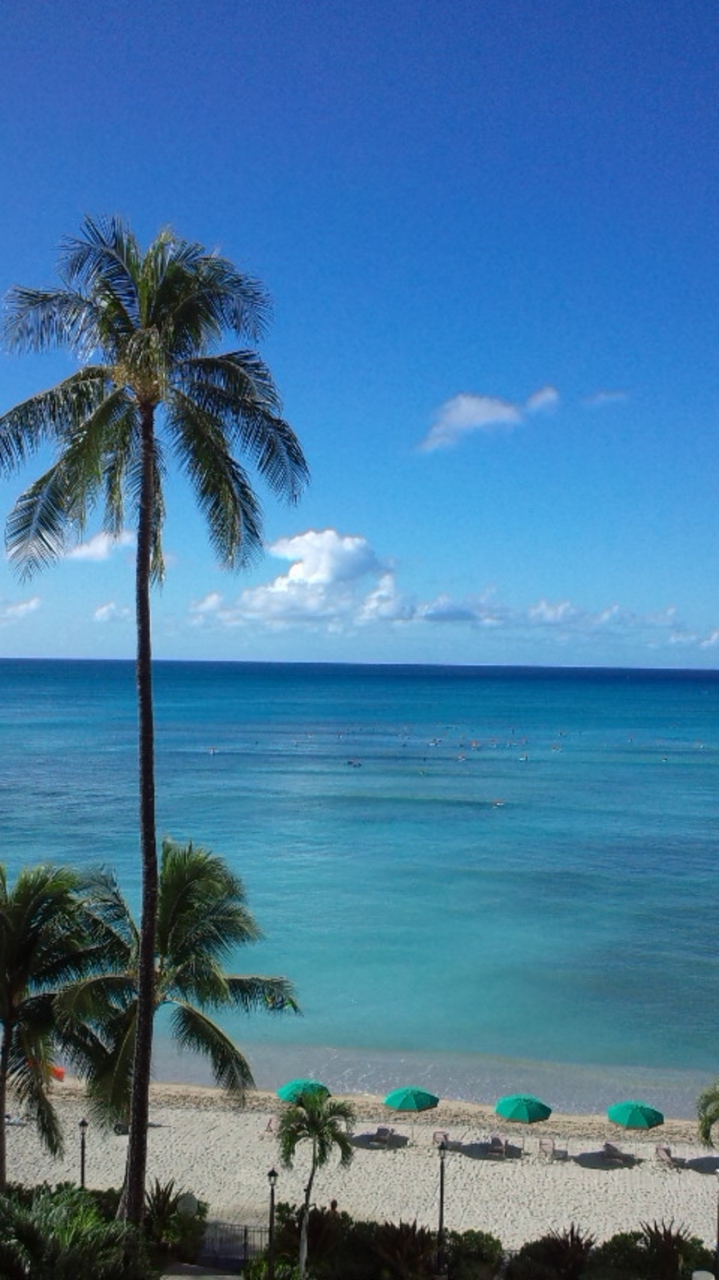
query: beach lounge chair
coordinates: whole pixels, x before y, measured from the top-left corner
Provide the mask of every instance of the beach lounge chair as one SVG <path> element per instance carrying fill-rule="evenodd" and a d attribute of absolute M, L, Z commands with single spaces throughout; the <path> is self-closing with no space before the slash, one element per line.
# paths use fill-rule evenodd
<path fill-rule="evenodd" d="M 602 1150 L 602 1155 L 605 1161 L 611 1164 L 629 1165 L 634 1163 L 634 1157 L 628 1153 L 623 1151 L 613 1143 L 606 1141 Z"/>
<path fill-rule="evenodd" d="M 544 1137 L 539 1139 L 539 1155 L 553 1161 L 555 1153 L 555 1143 L 553 1138 Z"/>
<path fill-rule="evenodd" d="M 665 1144 L 658 1144 L 655 1148 L 655 1157 L 657 1161 L 661 1166 L 669 1168 L 676 1169 L 680 1167 L 680 1163 L 672 1154 L 670 1147 Z"/>
<path fill-rule="evenodd" d="M 382 1126 L 378 1126 L 376 1131 L 370 1138 L 370 1146 L 375 1147 L 386 1147 L 394 1135 L 395 1131 L 392 1127 Z"/>
<path fill-rule="evenodd" d="M 445 1130 L 435 1130 L 433 1133 L 433 1141 L 434 1145 L 439 1146 L 443 1144 L 448 1147 L 450 1141 L 449 1132 Z"/>
<path fill-rule="evenodd" d="M 490 1137 L 488 1145 L 488 1155 L 493 1157 L 498 1156 L 501 1158 L 505 1158 L 507 1154 L 507 1141 L 499 1135 L 494 1134 Z"/>

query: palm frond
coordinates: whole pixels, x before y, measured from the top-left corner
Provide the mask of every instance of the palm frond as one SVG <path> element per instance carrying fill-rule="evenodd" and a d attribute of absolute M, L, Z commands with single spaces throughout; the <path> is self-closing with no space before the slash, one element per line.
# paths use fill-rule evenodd
<path fill-rule="evenodd" d="M 309 471 L 299 440 L 290 426 L 280 415 L 280 398 L 268 368 L 254 351 L 235 351 L 216 356 L 195 357 L 182 362 L 176 369 L 177 387 L 198 407 L 222 423 L 230 441 L 248 453 L 259 472 L 275 493 L 291 502 L 297 501 L 309 478 Z"/>
<path fill-rule="evenodd" d="M 56 347 L 67 348 L 88 360 L 94 352 L 104 349 L 101 337 L 102 314 L 96 303 L 72 289 L 55 289 L 45 290 L 14 286 L 6 296 L 2 335 L 4 344 L 9 350 L 20 353 L 31 351 L 40 352 Z"/>
<path fill-rule="evenodd" d="M 189 1048 L 209 1059 L 216 1084 L 233 1096 L 242 1097 L 246 1089 L 255 1085 L 248 1063 L 238 1048 L 220 1028 L 198 1009 L 187 1003 L 175 1002 L 172 1014 L 172 1026 L 173 1034 L 181 1048 Z"/>
<path fill-rule="evenodd" d="M 285 977 L 274 977 L 243 975 L 233 975 L 226 978 L 229 1000 L 233 1004 L 247 1012 L 261 1010 L 273 1013 L 292 1012 L 299 1014 L 300 1010 L 293 984 Z"/>
<path fill-rule="evenodd" d="M 72 285 L 100 301 L 112 313 L 107 317 L 115 331 L 128 335 L 141 324 L 138 297 L 138 282 L 142 261 L 142 255 L 136 238 L 119 217 L 99 218 L 85 217 L 80 237 L 67 237 L 61 245 L 60 272 Z"/>
<path fill-rule="evenodd" d="M 20 466 L 46 441 L 54 443 L 62 440 L 98 408 L 106 396 L 111 383 L 108 371 L 102 366 L 93 366 L 73 375 L 56 386 L 20 403 L 0 417 L 0 470 L 7 472 Z"/>
<path fill-rule="evenodd" d="M 189 477 L 196 493 L 198 503 L 207 521 L 211 544 L 222 566 L 230 568 L 249 563 L 259 554 L 262 546 L 261 514 L 259 502 L 243 469 L 230 453 L 222 422 L 201 409 L 181 393 L 173 391 L 168 407 L 167 424 L 172 437 L 176 456 Z"/>
<path fill-rule="evenodd" d="M 168 347 L 175 361 L 206 350 L 225 330 L 257 342 L 265 331 L 270 308 L 269 296 L 260 282 L 236 269 L 232 263 L 196 244 L 175 240 L 165 263 L 162 278 L 156 290 L 153 310 L 148 316 L 148 322 L 162 327 Z"/>

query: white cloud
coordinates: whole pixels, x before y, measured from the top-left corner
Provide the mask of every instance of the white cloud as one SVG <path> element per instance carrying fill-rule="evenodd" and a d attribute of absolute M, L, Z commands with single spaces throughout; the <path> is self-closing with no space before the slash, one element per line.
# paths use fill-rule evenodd
<path fill-rule="evenodd" d="M 592 610 L 565 598 L 554 600 L 541 596 L 526 607 L 516 608 L 502 601 L 493 588 L 459 600 L 444 592 L 427 601 L 417 601 L 400 589 L 393 568 L 378 556 L 366 538 L 324 528 L 277 540 L 269 549 L 272 555 L 291 562 L 290 568 L 264 584 L 245 589 L 235 601 L 226 601 L 214 590 L 190 606 L 190 626 L 218 630 L 250 626 L 275 631 L 291 629 L 349 635 L 363 629 L 422 628 L 429 624 L 487 633 L 504 642 L 530 642 L 551 661 L 551 647 L 565 647 L 570 640 L 589 659 L 601 652 L 602 661 L 611 660 L 612 651 L 629 643 L 643 651 L 670 650 L 678 645 L 700 649 L 719 646 L 719 627 L 703 638 L 682 623 L 674 606 L 649 614 L 636 614 L 615 602 Z"/>
<path fill-rule="evenodd" d="M 39 609 L 42 599 L 38 596 L 34 596 L 29 599 L 12 604 L 0 605 L 0 625 L 8 625 L 24 618 Z"/>
<path fill-rule="evenodd" d="M 560 398 L 558 391 L 552 386 L 548 385 L 541 388 L 528 397 L 525 403 L 525 410 L 529 413 L 544 412 L 553 410 L 558 406 Z"/>
<path fill-rule="evenodd" d="M 114 551 L 135 545 L 135 536 L 129 531 L 123 531 L 115 538 L 103 531 L 95 535 L 86 542 L 79 544 L 66 554 L 66 559 L 98 562 L 108 560 Z"/>
<path fill-rule="evenodd" d="M 590 408 L 596 408 L 615 403 L 620 403 L 628 399 L 628 392 L 624 390 L 616 389 L 617 390 L 608 389 L 604 390 L 599 390 L 587 396 L 582 400 L 582 404 Z"/>
<path fill-rule="evenodd" d="M 553 410 L 559 404 L 559 393 L 554 387 L 544 386 L 530 395 L 524 405 L 490 396 L 462 393 L 444 402 L 439 408 L 436 419 L 420 446 L 420 451 L 429 452 L 453 447 L 468 434 L 479 431 L 485 433 L 513 430 L 524 421 L 528 415 Z"/>
<path fill-rule="evenodd" d="M 342 535 L 330 528 L 320 531 L 310 530 L 295 536 L 278 540 L 268 548 L 273 556 L 293 562 L 287 576 L 287 582 L 326 585 L 342 581 L 351 581 L 380 567 L 376 557 L 366 538 L 355 535 Z"/>
<path fill-rule="evenodd" d="M 435 421 L 419 448 L 425 453 L 455 446 L 467 434 L 478 431 L 487 432 L 502 430 L 511 430 L 522 422 L 522 411 L 511 402 L 488 396 L 462 393 L 444 402 L 440 407 Z"/>
<path fill-rule="evenodd" d="M 94 621 L 104 623 L 123 620 L 127 618 L 131 615 L 131 610 L 126 607 L 116 605 L 115 601 L 111 601 L 98 607 L 93 614 Z"/>

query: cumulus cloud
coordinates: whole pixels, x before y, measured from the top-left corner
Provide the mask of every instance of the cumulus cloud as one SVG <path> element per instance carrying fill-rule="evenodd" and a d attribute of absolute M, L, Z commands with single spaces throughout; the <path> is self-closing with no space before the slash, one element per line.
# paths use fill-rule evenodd
<path fill-rule="evenodd" d="M 524 405 L 490 396 L 465 393 L 459 394 L 444 402 L 439 408 L 435 421 L 420 446 L 421 451 L 430 452 L 453 447 L 468 434 L 476 432 L 490 433 L 500 431 L 511 431 L 522 423 L 528 415 L 555 409 L 559 402 L 559 393 L 552 386 L 545 386 L 530 395 Z"/>
<path fill-rule="evenodd" d="M 194 626 L 213 625 L 240 627 L 252 622 L 278 629 L 293 625 L 321 626 L 335 631 L 362 624 L 374 618 L 399 619 L 407 609 L 396 590 L 390 567 L 380 561 L 366 538 L 329 529 L 311 530 L 278 540 L 269 547 L 270 555 L 289 562 L 291 567 L 268 583 L 245 589 L 235 603 L 226 603 L 215 591 L 191 606 L 191 619 Z"/>
<path fill-rule="evenodd" d="M 611 657 L 613 647 L 630 643 L 646 650 L 670 649 L 679 645 L 704 649 L 719 647 L 719 627 L 703 637 L 683 624 L 673 606 L 654 613 L 637 614 L 614 601 L 591 610 L 564 597 L 555 600 L 542 596 L 520 608 L 504 602 L 493 588 L 461 599 L 444 592 L 429 600 L 418 600 L 401 590 L 394 567 L 378 555 L 365 537 L 329 529 L 308 531 L 276 541 L 268 550 L 274 556 L 291 564 L 269 581 L 243 590 L 237 599 L 229 601 L 216 591 L 209 592 L 190 607 L 189 622 L 192 627 L 219 630 L 250 626 L 271 631 L 294 629 L 337 634 L 356 634 L 364 629 L 422 628 L 428 625 L 474 630 L 513 643 L 518 640 L 560 648 L 570 642 L 594 656 L 591 645 L 601 646 L 602 657 Z"/>
<path fill-rule="evenodd" d="M 34 596 L 26 600 L 4 605 L 0 604 L 0 625 L 5 626 L 18 621 L 33 613 L 40 608 L 41 600 L 40 596 Z"/>
<path fill-rule="evenodd" d="M 134 535 L 129 531 L 122 531 L 118 536 L 114 537 L 104 532 L 100 532 L 85 542 L 79 544 L 67 553 L 66 558 L 75 560 L 99 562 L 108 560 L 114 551 L 136 545 Z"/>
<path fill-rule="evenodd" d="M 93 614 L 94 621 L 101 623 L 105 623 L 124 620 L 131 615 L 131 610 L 126 607 L 117 605 L 113 600 L 98 607 Z"/>

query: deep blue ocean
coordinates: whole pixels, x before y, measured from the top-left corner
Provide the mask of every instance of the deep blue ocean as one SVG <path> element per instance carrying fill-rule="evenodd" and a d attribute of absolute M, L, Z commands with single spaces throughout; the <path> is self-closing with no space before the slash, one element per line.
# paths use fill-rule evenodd
<path fill-rule="evenodd" d="M 159 832 L 205 845 L 225 856 L 242 876 L 266 940 L 237 956 L 237 971 L 287 974 L 296 985 L 304 1017 L 239 1019 L 227 1024 L 247 1050 L 260 1085 L 314 1069 L 347 1086 L 383 1089 L 413 1079 L 432 1080 L 439 1092 L 481 1097 L 500 1085 L 554 1087 L 557 1105 L 584 1107 L 604 1087 L 665 1094 L 665 1105 L 684 1111 L 695 1087 L 719 1073 L 719 901 L 717 843 L 719 756 L 719 673 L 395 666 L 158 663 L 155 672 Z M 0 738 L 4 860 L 13 873 L 23 861 L 112 864 L 130 901 L 139 896 L 134 670 L 131 662 L 0 661 Z M 159 1072 L 191 1077 L 191 1067 L 159 1052 Z"/>

